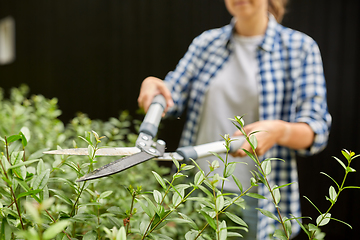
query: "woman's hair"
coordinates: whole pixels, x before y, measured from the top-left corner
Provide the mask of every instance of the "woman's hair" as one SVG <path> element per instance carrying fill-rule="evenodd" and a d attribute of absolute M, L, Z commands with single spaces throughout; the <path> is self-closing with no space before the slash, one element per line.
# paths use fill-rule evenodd
<path fill-rule="evenodd" d="M 285 13 L 286 7 L 286 3 L 287 5 L 288 0 L 268 0 L 268 11 L 273 14 L 276 19 L 279 23 L 281 22 Z"/>

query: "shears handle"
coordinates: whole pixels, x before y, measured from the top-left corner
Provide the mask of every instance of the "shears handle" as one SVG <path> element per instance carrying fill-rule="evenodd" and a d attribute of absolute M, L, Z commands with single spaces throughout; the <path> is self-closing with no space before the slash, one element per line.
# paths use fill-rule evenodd
<path fill-rule="evenodd" d="M 161 120 L 162 115 L 166 107 L 166 101 L 163 95 L 160 94 L 155 96 L 149 108 L 141 125 L 140 126 L 139 132 L 141 133 L 145 133 L 149 135 L 153 138 L 156 136 L 158 129 L 159 124 Z"/>
<path fill-rule="evenodd" d="M 184 157 L 184 160 L 189 160 L 190 158 L 194 160 L 212 155 L 211 151 L 212 152 L 217 153 L 226 153 L 225 142 L 226 141 L 215 141 L 217 142 L 213 142 L 195 146 L 191 146 L 181 147 L 176 150 L 177 153 L 183 157 Z M 245 136 L 240 136 L 236 138 L 230 143 L 230 153 L 236 152 L 242 145 L 245 140 Z"/>

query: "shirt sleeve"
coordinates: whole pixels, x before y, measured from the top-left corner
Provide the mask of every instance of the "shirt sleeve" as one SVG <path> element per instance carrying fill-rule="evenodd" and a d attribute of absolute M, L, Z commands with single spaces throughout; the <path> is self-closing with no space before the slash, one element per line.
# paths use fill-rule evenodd
<path fill-rule="evenodd" d="M 310 155 L 318 153 L 326 147 L 328 139 L 331 123 L 331 117 L 328 111 L 327 102 L 326 84 L 324 77 L 322 61 L 320 52 L 318 46 L 312 39 L 309 47 L 304 52 L 303 64 L 298 89 L 299 89 L 297 98 L 298 100 L 296 105 L 297 107 L 296 122 L 305 122 L 311 127 L 315 135 L 313 143 L 311 147 L 307 149 L 298 151 L 299 154 L 304 155 Z"/>
<path fill-rule="evenodd" d="M 166 85 L 170 91 L 174 102 L 174 106 L 167 112 L 167 116 L 173 116 L 177 117 L 181 115 L 187 104 L 187 100 L 189 96 L 191 87 L 193 80 L 197 74 L 201 60 L 202 46 L 205 33 L 195 38 L 189 47 L 187 51 L 183 57 L 179 62 L 176 67 L 174 71 L 169 72 L 166 76 L 164 81 Z"/>

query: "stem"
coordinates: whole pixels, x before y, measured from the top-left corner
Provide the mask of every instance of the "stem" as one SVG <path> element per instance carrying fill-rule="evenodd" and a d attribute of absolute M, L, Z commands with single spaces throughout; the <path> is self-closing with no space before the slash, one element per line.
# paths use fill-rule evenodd
<path fill-rule="evenodd" d="M 20 209 L 18 205 L 18 202 L 16 201 L 16 197 L 14 193 L 13 188 L 10 186 L 11 193 L 13 197 L 14 201 L 17 211 L 17 213 L 18 213 L 21 224 L 23 230 L 25 230 L 25 229 L 22 218 L 20 211 Z"/>
<path fill-rule="evenodd" d="M 253 156 L 255 157 L 258 166 L 261 171 L 262 175 L 263 175 L 266 182 L 266 186 L 268 189 L 270 193 L 274 203 L 276 210 L 278 214 L 279 218 L 281 224 L 287 239 L 289 239 L 285 226 L 285 224 L 281 215 L 280 210 L 276 202 L 276 200 L 273 191 L 270 186 L 269 182 L 265 173 L 261 165 L 261 163 L 256 153 L 256 150 L 251 143 L 249 136 L 249 134 L 247 134 L 243 128 L 242 129 L 245 134 L 246 140 L 250 145 L 253 152 Z"/>
<path fill-rule="evenodd" d="M 152 228 L 151 230 L 150 228 L 155 218 L 156 212 L 153 217 L 152 217 L 148 226 L 144 233 L 143 237 L 140 239 L 143 240 L 147 235 L 146 233 L 149 231 L 150 234 L 155 228 Z M 168 188 L 167 189 L 161 202 L 160 205 L 162 204 L 165 198 L 165 197 L 168 193 L 169 192 L 172 185 L 175 179 L 174 176 Z M 180 170 L 179 168 L 176 174 L 177 174 L 181 171 Z M 158 222 L 160 223 L 163 219 L 162 219 Z M 159 226 L 158 225 L 157 223 L 155 227 Z M 168 216 L 167 214 L 166 216 Z M 148 230 L 150 229 L 150 231 Z"/>
<path fill-rule="evenodd" d="M 257 163 L 260 169 L 263 174 L 264 178 L 266 182 L 266 185 L 270 193 L 272 198 L 277 212 L 279 217 L 280 222 L 284 231 L 286 237 L 288 240 L 290 236 L 288 236 L 288 234 L 286 230 L 285 224 L 283 220 L 282 216 L 280 212 L 280 209 L 277 204 L 276 201 L 273 191 L 270 186 L 269 182 L 266 175 L 265 174 L 255 150 L 254 148 L 253 151 L 255 157 L 257 161 Z M 249 139 L 246 135 L 246 139 L 248 140 Z"/>
<path fill-rule="evenodd" d="M 48 210 L 45 209 L 45 211 L 55 224 L 56 221 L 53 217 L 48 211 Z M 71 237 L 64 231 L 66 230 L 62 230 L 62 232 L 66 235 L 69 240 L 71 240 Z"/>
<path fill-rule="evenodd" d="M 132 200 L 130 208 L 130 213 L 128 219 L 128 221 L 126 227 L 126 234 L 128 235 L 130 232 L 129 233 L 130 229 L 130 218 L 131 218 L 133 214 L 132 213 L 135 199 L 136 195 L 136 191 L 134 189 L 134 192 L 132 194 Z"/>
<path fill-rule="evenodd" d="M 19 216 L 20 222 L 23 230 L 25 230 L 25 229 L 22 218 L 19 206 L 13 189 L 12 186 L 9 185 L 10 191 L 13 198 L 13 203 L 14 201 L 17 211 L 17 212 Z M 7 159 L 10 165 L 11 165 L 10 159 L 9 155 L 8 146 L 7 138 L 5 136 L 5 142 L 7 157 Z M 2 168 L 5 176 L 8 181 L 10 181 L 10 180 L 7 174 L 6 170 L 1 161 L 0 160 L 1 166 Z"/>
<path fill-rule="evenodd" d="M 228 166 L 228 150 L 226 154 L 225 161 L 223 175 L 224 177 Z M 221 193 L 223 193 L 224 185 L 225 181 L 224 179 L 222 180 Z"/>
<path fill-rule="evenodd" d="M 216 212 L 216 218 L 217 232 L 216 230 L 217 234 L 216 232 L 217 236 L 217 239 L 220 239 L 220 233 L 219 224 L 219 220 L 218 218 L 219 214 L 220 213 Z M 215 188 L 217 187 L 214 187 L 213 190 L 214 199 L 215 209 L 217 211 L 216 199 L 216 195 Z M 223 179 L 223 183 L 224 185 L 224 181 Z"/>
<path fill-rule="evenodd" d="M 348 174 L 348 171 L 345 170 L 345 174 L 343 180 L 336 197 L 334 201 L 334 203 L 333 201 L 327 211 L 323 214 L 322 213 L 322 217 L 319 222 L 316 226 L 319 227 L 320 223 L 325 219 L 325 217 L 330 211 L 334 205 L 338 198 L 340 194 L 344 189 L 344 185 Z M 313 231 L 309 239 L 311 240 L 314 239 L 316 231 Z M 348 163 L 348 167 L 350 167 L 350 160 Z"/>
<path fill-rule="evenodd" d="M 250 191 L 251 188 L 253 188 L 253 186 L 250 186 L 249 188 L 242 193 L 234 200 L 227 206 L 222 209 L 219 213 L 219 215 L 222 213 L 224 213 L 226 209 L 230 207 L 233 204 L 240 198 L 243 196 L 245 196 L 248 191 Z M 210 223 L 206 223 L 204 227 L 202 229 L 194 239 L 195 240 L 200 237 L 202 233 L 206 228 L 209 224 Z"/>
<path fill-rule="evenodd" d="M 154 221 L 155 215 L 154 216 L 149 224 L 147 229 L 146 229 L 145 233 L 142 237 L 141 240 L 145 239 L 146 236 L 150 233 L 155 230 L 157 226 L 161 223 L 172 213 L 184 202 L 185 202 L 188 197 L 197 189 L 194 187 L 180 202 L 179 204 L 175 206 L 173 210 L 169 211 L 166 215 L 161 218 L 155 226 L 148 231 L 148 230 L 150 227 L 152 222 Z M 169 191 L 171 186 L 175 179 L 173 177 L 172 183 L 171 181 L 170 185 L 167 190 L 166 193 L 163 198 L 161 202 L 161 203 L 164 201 L 165 197 Z M 201 185 L 203 181 L 207 178 L 210 173 L 208 173 L 205 177 L 200 183 L 200 185 Z M 179 173 L 180 170 L 179 169 L 177 173 Z"/>
<path fill-rule="evenodd" d="M 72 218 L 75 214 L 76 206 L 79 201 L 81 195 L 84 190 L 86 182 L 87 181 L 85 181 L 82 186 L 80 191 L 74 204 L 71 212 L 70 215 Z"/>

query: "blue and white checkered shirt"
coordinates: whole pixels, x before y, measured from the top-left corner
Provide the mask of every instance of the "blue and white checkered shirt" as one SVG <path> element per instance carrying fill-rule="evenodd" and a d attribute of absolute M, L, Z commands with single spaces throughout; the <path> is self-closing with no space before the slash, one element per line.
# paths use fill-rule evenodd
<path fill-rule="evenodd" d="M 286 161 L 272 161 L 272 172 L 268 177 L 271 186 L 278 186 L 298 181 L 295 154 L 308 155 L 318 153 L 326 146 L 331 122 L 331 117 L 328 111 L 326 97 L 326 88 L 320 52 L 316 42 L 307 35 L 278 24 L 273 16 L 269 14 L 269 22 L 262 42 L 257 49 L 257 58 L 259 66 L 258 82 L 259 98 L 259 120 L 272 120 L 279 119 L 290 122 L 305 122 L 311 127 L 315 134 L 313 145 L 308 149 L 297 151 L 276 145 L 267 152 L 262 158 L 280 158 Z M 233 47 L 230 39 L 234 29 L 234 24 L 232 23 L 221 28 L 207 31 L 194 39 L 188 50 L 173 72 L 169 72 L 165 79 L 167 85 L 171 92 L 175 105 L 169 110 L 168 115 L 179 116 L 187 106 L 187 116 L 180 144 L 182 146 L 193 145 L 196 140 L 200 118 L 199 114 L 204 100 L 206 90 L 213 77 L 233 53 Z M 301 216 L 298 184 L 293 184 L 281 189 L 281 200 L 279 204 L 283 216 L 290 218 L 290 215 Z M 268 235 L 275 232 L 274 225 L 278 224 L 272 219 L 259 214 L 258 230 L 258 239 L 268 239 Z M 259 201 L 259 207 L 277 215 L 274 205 L 271 200 L 270 194 L 264 185 L 259 185 L 259 194 L 263 195 L 268 199 Z M 299 233 L 300 227 L 296 223 L 292 225 L 293 233 Z M 239 112 L 238 116 L 244 114 Z"/>

